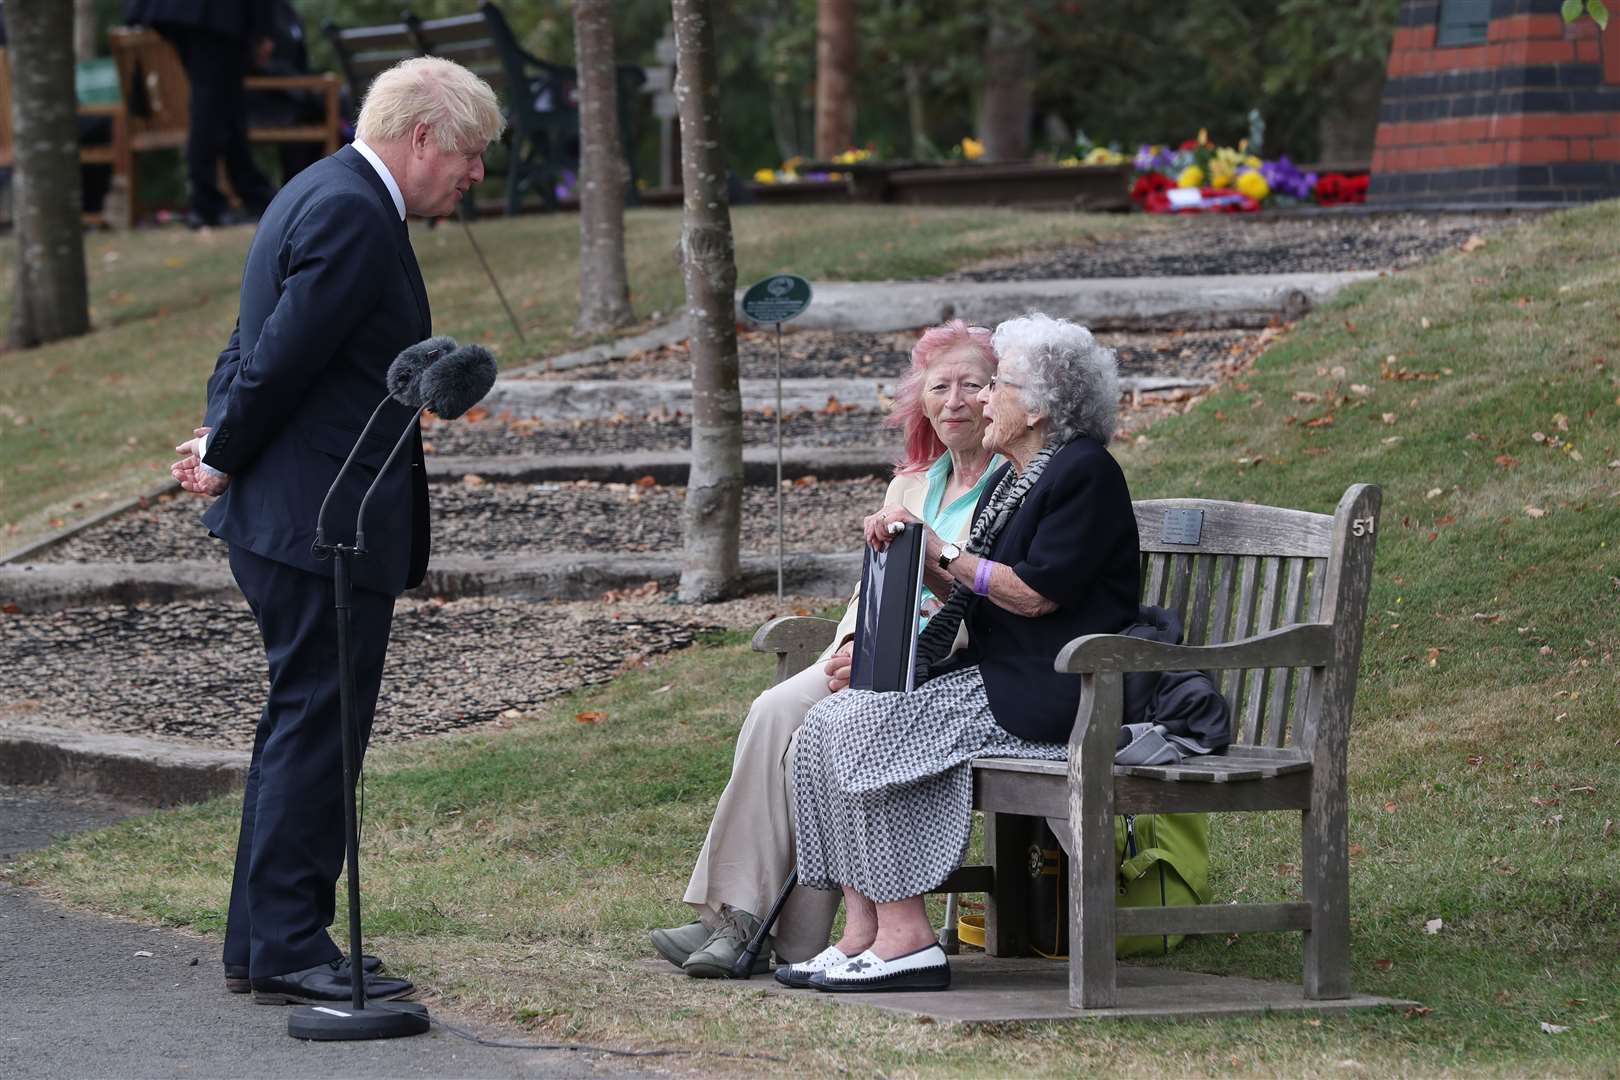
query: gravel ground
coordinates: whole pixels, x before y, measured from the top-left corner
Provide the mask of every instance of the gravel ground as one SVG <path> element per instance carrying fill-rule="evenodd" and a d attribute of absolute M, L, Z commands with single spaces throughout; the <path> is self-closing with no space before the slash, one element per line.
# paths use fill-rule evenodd
<path fill-rule="evenodd" d="M 783 335 L 783 378 L 849 378 L 896 379 L 907 370 L 918 331 L 883 334 L 861 334 L 826 331 L 802 331 Z M 1194 342 L 1201 348 L 1225 349 L 1248 335 L 1234 331 L 1121 333 L 1099 335 L 1099 340 L 1117 351 L 1123 373 L 1137 375 L 1177 375 L 1185 373 L 1177 358 Z M 637 379 L 681 382 L 691 377 L 690 360 L 683 342 L 626 357 L 532 377 L 544 381 Z M 739 359 L 742 378 L 772 378 L 775 374 L 774 335 L 739 334 Z"/>
<path fill-rule="evenodd" d="M 1164 227 L 1135 236 L 1096 242 L 1088 246 L 984 263 L 945 276 L 942 280 L 999 281 L 1082 278 L 1249 274 L 1401 269 L 1456 249 L 1472 235 L 1489 233 L 1513 220 L 1510 216 L 1485 214 L 1394 215 L 1271 217 L 1263 215 L 1199 215 L 1164 219 Z"/>
<path fill-rule="evenodd" d="M 687 451 L 691 443 L 690 418 L 681 413 L 649 417 L 619 417 L 597 422 L 581 420 L 548 421 L 502 416 L 428 424 L 424 429 L 424 447 L 427 452 L 448 456 L 555 455 L 593 453 L 605 455 L 629 451 Z M 883 427 L 884 414 L 876 410 L 840 405 L 833 411 L 801 411 L 785 413 L 781 421 L 784 447 L 835 447 L 870 446 L 899 449 L 897 433 Z M 775 446 L 776 430 L 774 417 L 758 412 L 743 413 L 744 446 Z"/>
<path fill-rule="evenodd" d="M 779 605 L 773 596 L 702 607 L 667 604 L 655 596 L 604 603 L 532 603 L 495 599 L 473 599 L 448 602 L 401 600 L 397 608 L 373 738 L 385 744 L 504 720 L 562 693 L 601 683 L 652 656 L 691 645 L 698 635 L 723 627 L 750 630 L 774 614 L 810 613 L 819 603 L 794 597 Z M 189 602 L 73 610 L 36 616 L 0 615 L 0 652 L 9 658 L 0 670 L 0 717 L 107 733 L 126 733 L 196 741 L 218 747 L 248 749 L 266 688 L 262 647 L 247 606 Z"/>
<path fill-rule="evenodd" d="M 580 482 L 535 484 L 465 483 L 431 485 L 433 550 L 436 555 L 504 555 L 561 552 L 679 552 L 685 487 Z M 209 541 L 198 519 L 205 503 L 194 497 L 169 497 L 98 527 L 83 531 L 37 558 L 48 563 L 170 561 L 185 551 L 188 557 L 224 561 L 227 545 Z M 880 507 L 887 483 L 879 478 L 794 483 L 785 498 L 786 549 L 791 552 L 853 551 L 858 545 L 860 518 Z M 745 488 L 741 545 L 744 552 L 774 553 L 776 499 L 770 486 Z"/>

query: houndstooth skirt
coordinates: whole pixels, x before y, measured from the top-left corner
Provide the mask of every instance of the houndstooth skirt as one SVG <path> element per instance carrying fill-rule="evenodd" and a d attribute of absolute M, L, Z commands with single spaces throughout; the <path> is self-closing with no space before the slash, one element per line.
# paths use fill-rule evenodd
<path fill-rule="evenodd" d="M 846 690 L 824 699 L 811 709 L 798 736 L 794 791 L 799 884 L 824 890 L 849 885 L 874 902 L 885 903 L 920 895 L 939 885 L 959 865 L 966 853 L 971 827 L 971 759 L 993 755 L 1063 761 L 1068 754 L 1065 744 L 1029 742 L 1003 730 L 992 716 L 980 670 L 975 665 L 934 679 L 909 693 Z"/>

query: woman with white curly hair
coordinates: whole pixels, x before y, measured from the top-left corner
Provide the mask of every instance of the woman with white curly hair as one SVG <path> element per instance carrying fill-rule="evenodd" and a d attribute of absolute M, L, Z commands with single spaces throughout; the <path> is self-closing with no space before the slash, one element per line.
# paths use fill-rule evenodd
<path fill-rule="evenodd" d="M 965 855 L 971 824 L 971 760 L 991 756 L 1063 760 L 1078 707 L 1080 677 L 1054 671 L 1055 656 L 1068 641 L 1088 633 L 1117 633 L 1136 619 L 1139 588 L 1138 537 L 1125 475 L 1105 447 L 1115 428 L 1118 398 L 1117 359 L 1082 326 L 1034 313 L 1004 322 L 993 333 L 999 369 L 981 395 L 988 423 L 982 445 L 1008 459 L 981 496 L 965 550 L 927 530 L 927 586 L 947 599 L 918 641 L 918 688 L 908 693 L 845 690 L 810 709 L 799 738 L 794 792 L 799 883 L 845 894 L 846 918 L 842 939 L 810 961 L 777 969 L 780 982 L 827 991 L 941 990 L 949 987 L 950 970 L 925 911 L 922 895 L 942 883 Z M 866 521 L 867 541 L 881 547 L 887 521 L 917 521 L 904 507 L 889 507 Z M 949 648 L 960 625 L 967 626 L 969 645 L 952 656 Z"/>

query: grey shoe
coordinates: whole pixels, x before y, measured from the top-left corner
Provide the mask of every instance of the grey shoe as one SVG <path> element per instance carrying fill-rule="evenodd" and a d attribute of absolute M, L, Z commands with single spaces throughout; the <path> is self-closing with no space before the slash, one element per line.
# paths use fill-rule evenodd
<path fill-rule="evenodd" d="M 711 931 L 701 922 L 695 921 L 683 926 L 666 929 L 656 929 L 650 932 L 650 940 L 660 956 L 678 968 L 683 966 L 689 957 L 704 946 L 711 936 Z"/>
<path fill-rule="evenodd" d="M 750 913 L 725 906 L 722 910 L 722 923 L 711 934 L 701 948 L 691 954 L 681 967 L 690 976 L 700 978 L 733 978 L 733 968 L 760 924 L 760 920 Z M 773 943 L 768 935 L 764 940 L 751 969 L 751 974 L 760 974 L 769 970 L 769 959 Z"/>

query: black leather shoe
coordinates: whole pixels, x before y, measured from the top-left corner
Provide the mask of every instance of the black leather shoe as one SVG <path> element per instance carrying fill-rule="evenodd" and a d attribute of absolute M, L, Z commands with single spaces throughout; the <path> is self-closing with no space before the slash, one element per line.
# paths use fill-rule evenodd
<path fill-rule="evenodd" d="M 352 986 L 347 969 L 339 959 L 328 963 L 272 977 L 251 979 L 251 986 L 256 1002 L 262 1004 L 292 1004 L 349 1001 L 352 996 Z M 367 1001 L 386 1001 L 406 996 L 414 991 L 414 986 L 407 980 L 366 975 L 365 989 Z"/>
<path fill-rule="evenodd" d="M 224 964 L 225 989 L 231 993 L 247 993 L 252 989 L 248 969 L 246 965 Z M 377 956 L 365 953 L 362 957 L 362 967 L 367 976 L 375 975 L 384 968 L 383 962 Z M 346 978 L 350 960 L 346 955 L 340 959 L 341 968 Z"/>

